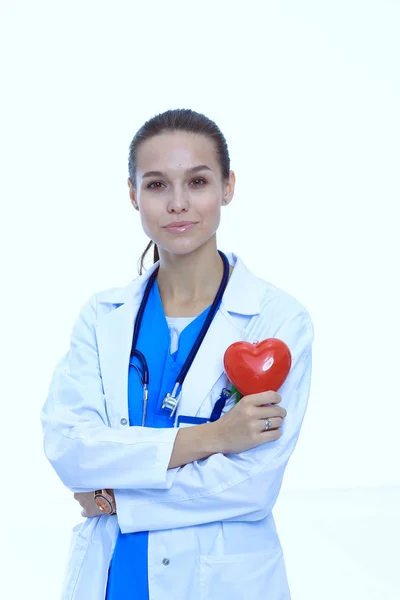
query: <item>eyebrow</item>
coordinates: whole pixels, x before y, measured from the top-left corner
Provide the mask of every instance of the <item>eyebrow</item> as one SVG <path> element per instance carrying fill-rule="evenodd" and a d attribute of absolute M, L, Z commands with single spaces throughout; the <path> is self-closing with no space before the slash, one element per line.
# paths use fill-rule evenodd
<path fill-rule="evenodd" d="M 195 173 L 200 171 L 207 170 L 212 171 L 212 169 L 206 165 L 199 165 L 192 168 L 187 169 L 185 170 L 185 174 L 191 173 Z M 147 177 L 156 177 L 165 176 L 165 173 L 164 173 L 160 171 L 147 171 L 149 172 L 144 173 L 143 178 L 142 176 L 143 179 Z"/>

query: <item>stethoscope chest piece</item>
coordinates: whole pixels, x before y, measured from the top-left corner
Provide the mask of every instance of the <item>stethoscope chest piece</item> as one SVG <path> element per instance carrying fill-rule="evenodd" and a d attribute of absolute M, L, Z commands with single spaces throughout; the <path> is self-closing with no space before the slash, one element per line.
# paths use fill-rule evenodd
<path fill-rule="evenodd" d="M 172 393 L 173 394 L 167 393 L 163 400 L 161 408 L 170 412 L 170 419 L 174 416 L 178 403 L 180 399 L 180 393 L 176 398 L 176 394 L 179 387 L 179 382 L 176 382 L 175 386 Z"/>

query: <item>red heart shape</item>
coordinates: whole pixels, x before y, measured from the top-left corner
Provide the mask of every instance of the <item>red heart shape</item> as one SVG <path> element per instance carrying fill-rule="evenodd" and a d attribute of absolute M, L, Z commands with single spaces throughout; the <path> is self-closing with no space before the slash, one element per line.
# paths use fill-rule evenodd
<path fill-rule="evenodd" d="M 224 368 L 229 379 L 241 394 L 246 395 L 272 390 L 277 392 L 286 379 L 291 367 L 292 360 L 289 348 L 283 341 L 275 338 L 269 338 L 259 342 L 250 343 L 242 341 L 236 342 L 229 346 L 224 355 Z"/>

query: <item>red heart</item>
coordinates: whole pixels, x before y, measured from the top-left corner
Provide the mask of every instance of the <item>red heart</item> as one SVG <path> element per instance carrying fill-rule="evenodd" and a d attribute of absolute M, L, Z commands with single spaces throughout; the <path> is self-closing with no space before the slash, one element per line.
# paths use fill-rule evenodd
<path fill-rule="evenodd" d="M 259 342 L 250 343 L 242 341 L 236 342 L 229 346 L 224 355 L 224 368 L 229 379 L 242 395 L 247 395 L 272 390 L 277 392 L 286 379 L 291 367 L 292 360 L 289 348 L 283 341 L 275 338 L 269 338 Z"/>

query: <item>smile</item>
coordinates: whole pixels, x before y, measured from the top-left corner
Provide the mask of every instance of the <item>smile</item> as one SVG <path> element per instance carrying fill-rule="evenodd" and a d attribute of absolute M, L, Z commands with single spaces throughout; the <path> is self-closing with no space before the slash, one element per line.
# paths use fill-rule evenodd
<path fill-rule="evenodd" d="M 165 228 L 168 231 L 172 233 L 180 233 L 185 232 L 193 228 L 196 224 L 197 223 L 189 223 L 187 224 L 175 226 L 169 226 Z"/>

